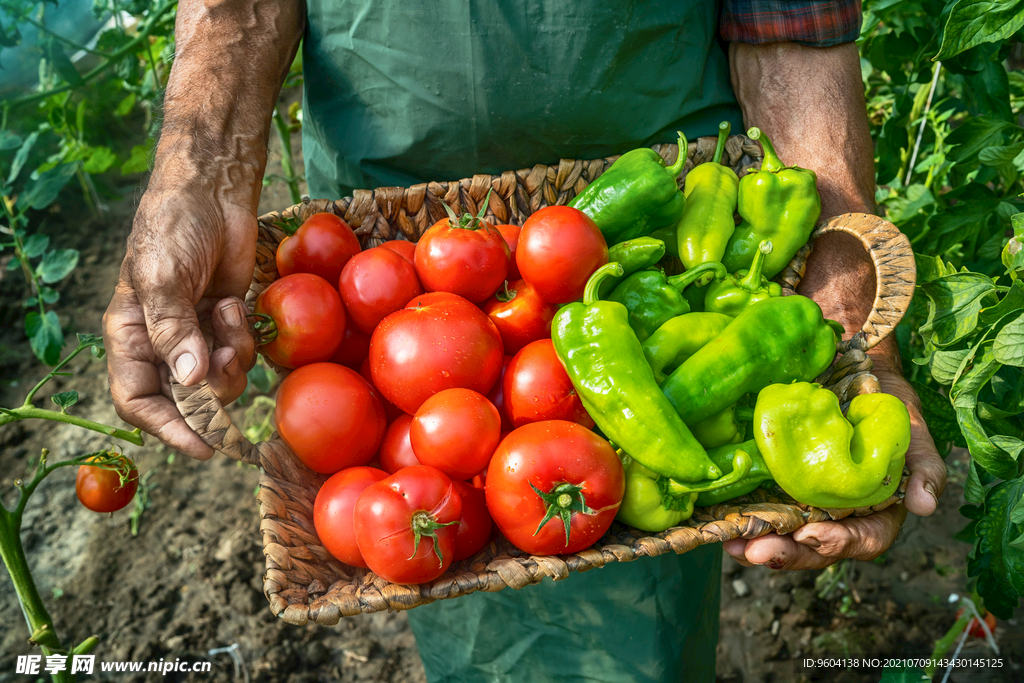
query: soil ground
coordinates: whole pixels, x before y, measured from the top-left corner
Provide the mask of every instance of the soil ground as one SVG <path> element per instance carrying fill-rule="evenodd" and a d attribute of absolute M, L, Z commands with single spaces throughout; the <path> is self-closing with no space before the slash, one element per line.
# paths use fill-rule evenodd
<path fill-rule="evenodd" d="M 264 565 L 254 493 L 259 472 L 219 456 L 205 464 L 173 453 L 148 438 L 146 447 L 126 449 L 148 476 L 149 506 L 138 520 L 138 535 L 131 535 L 128 509 L 108 516 L 91 513 L 76 503 L 71 470 L 60 470 L 42 483 L 26 510 L 23 539 L 36 581 L 64 642 L 78 642 L 93 633 L 101 637 L 97 660 L 152 661 L 167 658 L 209 660 L 213 671 L 193 677 L 204 682 L 264 681 L 282 683 L 366 680 L 392 683 L 424 681 L 424 672 L 404 613 L 380 614 L 344 619 L 337 627 L 292 627 L 272 616 L 261 590 Z M 954 619 L 948 595 L 965 590 L 967 546 L 950 538 L 965 523 L 958 513 L 966 467 L 963 453 L 950 457 L 950 483 L 935 516 L 909 519 L 898 542 L 876 563 L 848 563 L 843 575 L 744 568 L 725 558 L 717 680 L 732 683 L 807 681 L 875 682 L 881 678 L 878 669 L 802 671 L 796 663 L 811 656 L 926 656 Z M 72 205 L 43 217 L 40 229 L 62 244 L 82 250 L 82 263 L 64 283 L 58 311 L 66 330 L 99 333 L 102 314 L 114 286 L 139 188 L 130 185 L 108 199 L 109 209 L 102 219 L 77 219 L 88 212 Z M 26 475 L 44 446 L 54 461 L 109 446 L 104 436 L 61 425 L 21 422 L 0 429 L 0 497 L 10 506 L 16 478 Z M 0 405 L 17 405 L 44 370 L 32 357 L 22 331 L 24 284 L 0 257 Z M 120 424 L 110 403 L 104 362 L 82 357 L 75 365 L 76 376 L 56 379 L 42 395 L 74 389 L 82 396 L 75 413 L 113 425 Z M 1003 668 L 955 670 L 949 681 L 1024 681 L 1024 623 L 1018 618 L 999 625 L 996 636 Z M 14 592 L 8 585 L 0 594 L 0 683 L 29 680 L 15 672 L 16 655 L 32 653 Z M 267 192 L 262 208 L 280 208 L 290 203 L 280 184 Z M 157 675 L 96 674 L 83 680 L 152 681 Z M 980 640 L 966 643 L 962 655 L 995 657 Z M 228 653 L 210 650 L 237 646 L 238 665 Z M 167 681 L 194 680 L 171 673 Z M 819 589 L 830 580 L 834 585 L 830 594 Z M 243 420 L 244 407 L 236 407 L 235 420 Z"/>

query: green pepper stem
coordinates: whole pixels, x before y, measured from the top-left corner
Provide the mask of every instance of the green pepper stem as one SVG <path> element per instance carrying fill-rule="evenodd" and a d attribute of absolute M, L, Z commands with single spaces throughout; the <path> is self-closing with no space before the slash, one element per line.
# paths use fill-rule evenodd
<path fill-rule="evenodd" d="M 713 158 L 712 163 L 720 164 L 724 151 L 727 139 L 731 130 L 731 124 L 727 121 L 722 121 L 719 126 L 718 140 Z"/>
<path fill-rule="evenodd" d="M 667 170 L 674 179 L 682 172 L 686 162 L 688 151 L 688 146 L 687 139 L 681 131 L 677 131 L 678 137 L 678 156 L 675 163 L 667 167 Z"/>
<path fill-rule="evenodd" d="M 672 495 L 681 496 L 689 493 L 713 491 L 738 482 L 748 474 L 753 464 L 752 458 L 746 451 L 739 449 L 733 454 L 733 468 L 732 472 L 713 480 L 701 482 L 682 482 L 672 479 L 668 482 L 668 490 Z"/>
<path fill-rule="evenodd" d="M 681 292 L 690 285 L 697 282 L 697 286 L 703 286 L 709 283 L 713 279 L 720 282 L 728 276 L 728 272 L 721 263 L 712 261 L 698 265 L 688 270 L 681 274 L 667 278 L 667 283 L 678 291 Z M 710 271 L 711 277 L 708 277 Z"/>
<path fill-rule="evenodd" d="M 584 291 L 583 303 L 588 306 L 593 304 L 600 299 L 599 294 L 600 283 L 607 277 L 612 276 L 622 276 L 624 273 L 624 267 L 618 262 L 610 262 L 597 269 L 589 278 Z"/>
<path fill-rule="evenodd" d="M 773 246 L 771 240 L 762 240 L 759 245 L 747 274 L 737 282 L 738 286 L 748 292 L 752 293 L 762 288 L 762 276 L 763 264 L 766 256 L 772 252 Z"/>
<path fill-rule="evenodd" d="M 763 159 L 761 165 L 761 171 L 777 172 L 786 168 L 785 164 L 779 159 L 773 146 L 767 136 L 758 127 L 751 127 L 747 133 L 748 137 L 753 140 L 760 140 L 763 150 Z"/>

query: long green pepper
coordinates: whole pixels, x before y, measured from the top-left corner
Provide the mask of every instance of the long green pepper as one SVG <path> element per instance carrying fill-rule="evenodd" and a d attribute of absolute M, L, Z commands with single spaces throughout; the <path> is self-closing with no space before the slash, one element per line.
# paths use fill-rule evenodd
<path fill-rule="evenodd" d="M 684 190 L 686 205 L 677 232 L 678 255 L 687 270 L 703 263 L 722 261 L 728 243 L 735 229 L 734 214 L 737 204 L 739 179 L 732 169 L 720 163 L 731 126 L 727 121 L 719 125 L 718 143 L 712 161 L 698 165 L 686 175 Z"/>

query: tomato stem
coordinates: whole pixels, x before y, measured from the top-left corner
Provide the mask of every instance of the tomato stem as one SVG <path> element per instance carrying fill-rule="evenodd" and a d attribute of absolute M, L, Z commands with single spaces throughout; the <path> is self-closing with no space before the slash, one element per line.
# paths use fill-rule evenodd
<path fill-rule="evenodd" d="M 140 446 L 144 443 L 141 434 L 141 430 L 137 428 L 131 431 L 116 428 L 55 410 L 44 409 L 31 406 L 24 406 L 14 409 L 0 409 L 0 426 L 8 423 L 31 418 L 45 419 L 70 424 L 93 431 Z"/>
<path fill-rule="evenodd" d="M 514 289 L 510 290 L 508 286 L 508 281 L 505 280 L 502 286 L 502 290 L 495 295 L 498 300 L 503 303 L 506 303 L 513 300 L 517 294 L 517 290 Z"/>
<path fill-rule="evenodd" d="M 452 522 L 444 523 L 437 522 L 435 518 L 427 511 L 421 510 L 414 513 L 411 522 L 411 527 L 414 533 L 414 549 L 412 555 L 407 559 L 412 560 L 416 555 L 421 538 L 425 536 L 431 539 L 433 543 L 433 549 L 439 561 L 439 566 L 443 566 L 443 557 L 441 548 L 436 533 L 437 529 L 449 526 L 455 524 L 459 524 L 457 520 Z"/>
<path fill-rule="evenodd" d="M 566 483 L 557 484 L 548 492 L 543 492 L 530 482 L 531 487 L 547 506 L 546 513 L 533 535 L 536 536 L 547 523 L 557 515 L 563 524 L 565 535 L 565 544 L 569 546 L 572 515 L 576 513 L 589 514 L 595 514 L 595 511 L 587 506 L 581 485 Z"/>
<path fill-rule="evenodd" d="M 261 346 L 265 345 L 276 339 L 279 331 L 274 320 L 270 315 L 259 313 L 253 313 L 246 316 L 257 319 L 252 324 L 250 328 L 256 337 L 256 345 Z"/>

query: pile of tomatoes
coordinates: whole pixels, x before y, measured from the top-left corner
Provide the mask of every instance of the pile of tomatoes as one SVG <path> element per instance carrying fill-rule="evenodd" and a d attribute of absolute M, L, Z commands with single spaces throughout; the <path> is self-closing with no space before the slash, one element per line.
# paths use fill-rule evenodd
<path fill-rule="evenodd" d="M 492 539 L 492 523 L 516 546 L 532 554 L 574 553 L 592 545 L 611 525 L 624 493 L 623 468 L 611 444 L 591 430 L 594 426 L 556 355 L 550 337 L 551 321 L 559 305 L 581 298 L 587 278 L 609 259 L 605 240 L 591 219 L 576 209 L 558 206 L 537 211 L 521 226 L 492 226 L 479 216 L 449 216 L 426 231 L 417 244 L 394 240 L 364 251 L 349 226 L 335 214 L 314 214 L 277 248 L 279 276 L 256 300 L 255 311 L 262 352 L 276 364 L 292 369 L 279 387 L 275 417 L 279 435 L 306 467 L 329 476 L 314 501 L 314 528 L 327 551 L 348 565 L 366 567 L 390 582 L 411 584 L 434 580 L 454 562 L 475 555 Z"/>

